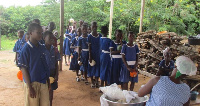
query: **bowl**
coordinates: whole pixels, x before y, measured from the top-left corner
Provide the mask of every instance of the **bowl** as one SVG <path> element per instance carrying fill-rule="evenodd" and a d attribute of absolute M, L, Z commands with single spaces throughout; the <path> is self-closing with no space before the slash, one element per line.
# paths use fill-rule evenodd
<path fill-rule="evenodd" d="M 199 93 L 196 91 L 191 91 L 190 94 L 190 99 L 192 100 L 196 100 L 197 97 Z"/>
<path fill-rule="evenodd" d="M 140 97 L 139 97 L 135 99 L 134 100 L 135 103 L 122 103 L 116 102 L 109 100 L 105 94 L 103 94 L 100 98 L 101 104 L 104 104 L 104 106 L 144 106 L 144 104 L 148 101 L 149 97 L 148 96 Z"/>

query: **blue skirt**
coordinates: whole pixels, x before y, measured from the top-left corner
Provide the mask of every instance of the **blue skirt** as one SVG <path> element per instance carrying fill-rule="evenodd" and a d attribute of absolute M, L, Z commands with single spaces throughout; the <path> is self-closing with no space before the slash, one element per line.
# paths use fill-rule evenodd
<path fill-rule="evenodd" d="M 131 82 L 136 82 L 137 84 L 138 80 L 138 73 L 136 77 L 130 77 L 130 71 L 128 71 L 128 70 L 124 64 L 123 63 L 122 68 L 120 74 L 120 82 L 127 83 L 130 81 Z M 134 65 L 129 66 L 132 68 L 134 68 Z"/>
<path fill-rule="evenodd" d="M 83 71 L 87 71 L 88 67 L 88 63 L 89 53 L 88 51 L 82 51 L 81 54 L 81 59 L 82 65 L 80 66 L 80 70 Z"/>
<path fill-rule="evenodd" d="M 100 60 L 100 79 L 103 81 L 107 81 L 108 83 L 109 85 L 110 83 L 110 75 L 111 65 L 111 61 L 110 54 L 108 53 L 101 53 Z"/>
<path fill-rule="evenodd" d="M 92 53 L 92 56 L 93 60 L 97 63 L 93 66 L 88 65 L 88 76 L 91 77 L 93 76 L 98 77 L 100 76 L 100 57 L 99 53 Z"/>
<path fill-rule="evenodd" d="M 77 61 L 78 57 L 78 53 L 76 52 L 73 53 L 73 58 L 71 60 L 70 66 L 69 70 L 79 70 L 80 68 L 79 64 L 78 63 L 78 59 Z"/>
<path fill-rule="evenodd" d="M 119 81 L 120 76 L 120 72 L 122 67 L 123 61 L 122 63 L 122 58 L 112 58 L 111 69 L 111 75 L 110 84 L 111 84 L 115 83 L 119 85 L 120 83 L 121 85 L 120 79 Z"/>

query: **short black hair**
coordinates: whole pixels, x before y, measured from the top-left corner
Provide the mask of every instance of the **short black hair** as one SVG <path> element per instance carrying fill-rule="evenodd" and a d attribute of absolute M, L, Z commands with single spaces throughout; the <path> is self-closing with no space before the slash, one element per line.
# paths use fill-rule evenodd
<path fill-rule="evenodd" d="M 97 26 L 97 22 L 96 21 L 92 21 L 91 24 L 91 25 L 96 24 Z"/>
<path fill-rule="evenodd" d="M 127 36 L 130 34 L 133 34 L 135 36 L 134 32 L 133 31 L 129 31 L 128 35 Z"/>
<path fill-rule="evenodd" d="M 24 35 L 24 30 L 21 29 L 17 31 L 19 32 L 19 33 L 23 35 Z"/>
<path fill-rule="evenodd" d="M 116 33 L 119 32 L 117 33 L 122 33 L 122 30 L 118 29 L 114 32 Z"/>
<path fill-rule="evenodd" d="M 45 31 L 43 34 L 43 38 L 47 38 L 45 37 L 50 36 L 54 34 L 50 31 Z"/>
<path fill-rule="evenodd" d="M 39 19 L 35 19 L 31 22 L 34 23 L 40 24 L 40 20 Z"/>
<path fill-rule="evenodd" d="M 35 30 L 41 28 L 42 28 L 39 24 L 35 23 L 31 23 L 28 28 L 28 32 L 29 34 Z"/>
<path fill-rule="evenodd" d="M 107 34 L 108 32 L 108 27 L 106 26 L 102 26 L 101 29 L 101 33 L 103 34 Z"/>
<path fill-rule="evenodd" d="M 81 27 L 88 27 L 88 23 L 86 23 L 84 22 Z"/>

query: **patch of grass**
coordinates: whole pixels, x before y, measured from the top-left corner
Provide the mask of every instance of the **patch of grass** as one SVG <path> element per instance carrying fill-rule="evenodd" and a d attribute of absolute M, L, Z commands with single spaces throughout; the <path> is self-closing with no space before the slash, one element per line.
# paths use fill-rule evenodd
<path fill-rule="evenodd" d="M 1 38 L 1 51 L 6 50 L 12 50 L 14 46 L 16 41 L 17 41 L 17 38 L 9 38 L 4 35 L 2 35 Z"/>

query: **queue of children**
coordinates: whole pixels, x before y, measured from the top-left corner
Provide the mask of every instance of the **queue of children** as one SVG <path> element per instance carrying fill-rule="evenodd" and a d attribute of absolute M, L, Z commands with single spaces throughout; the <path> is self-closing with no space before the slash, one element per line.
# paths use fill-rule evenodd
<path fill-rule="evenodd" d="M 79 21 L 79 28 L 70 26 L 66 29 L 65 38 L 63 45 L 64 49 L 63 53 L 69 58 L 64 62 L 71 67 L 68 69 L 76 72 L 76 82 L 83 80 L 87 86 L 89 83 L 88 78 L 90 78 L 90 84 L 91 88 L 97 88 L 100 86 L 106 86 L 115 83 L 121 86 L 123 90 L 128 90 L 128 82 L 131 82 L 130 90 L 133 90 L 135 82 L 138 82 L 137 66 L 138 62 L 138 56 L 139 50 L 138 46 L 134 42 L 135 36 L 133 32 L 128 32 L 128 43 L 125 41 L 123 41 L 123 34 L 122 30 L 117 29 L 115 33 L 115 39 L 114 41 L 107 37 L 108 33 L 108 26 L 101 26 L 101 33 L 97 32 L 98 26 L 97 22 L 93 21 L 90 26 L 82 20 Z M 81 80 L 79 77 L 81 73 Z M 101 81 L 99 84 L 99 77 Z M 76 38 L 72 38 L 73 35 Z M 71 58 L 71 64 L 70 61 L 70 56 Z M 72 28 L 78 28 L 77 29 Z"/>
<path fill-rule="evenodd" d="M 108 32 L 108 26 L 101 26 L 101 33 L 97 32 L 98 26 L 97 22 L 93 21 L 90 28 L 83 20 L 79 20 L 79 29 L 74 25 L 73 28 L 68 28 L 65 34 L 65 37 L 63 45 L 63 52 L 66 58 L 65 60 L 65 64 L 70 66 L 70 70 L 76 71 L 76 82 L 84 81 L 87 86 L 89 83 L 88 78 L 91 78 L 90 82 L 91 88 L 97 88 L 100 86 L 106 86 L 115 83 L 122 86 L 122 89 L 128 90 L 128 83 L 130 80 L 131 84 L 130 90 L 133 90 L 135 82 L 138 82 L 137 67 L 139 50 L 137 45 L 133 43 L 135 37 L 132 31 L 128 33 L 128 43 L 125 41 L 123 41 L 123 32 L 120 30 L 116 30 L 115 36 L 115 40 L 113 41 L 109 38 L 107 38 Z M 34 105 L 43 106 L 52 105 L 53 95 L 53 91 L 58 88 L 58 63 L 61 59 L 60 54 L 57 48 L 57 40 L 61 37 L 58 37 L 58 32 L 56 31 L 53 33 L 56 27 L 54 22 L 50 22 L 47 27 L 41 27 L 39 19 L 34 19 L 28 28 L 28 30 L 24 35 L 24 31 L 20 30 L 19 29 L 18 34 L 19 40 L 17 41 L 13 50 L 16 52 L 16 58 L 15 58 L 17 65 L 23 73 L 23 77 L 25 94 L 25 105 L 28 106 Z M 137 73 L 133 76 L 131 76 L 131 72 Z M 101 82 L 99 85 L 99 79 L 100 78 Z M 81 77 L 79 77 L 81 73 Z"/>

